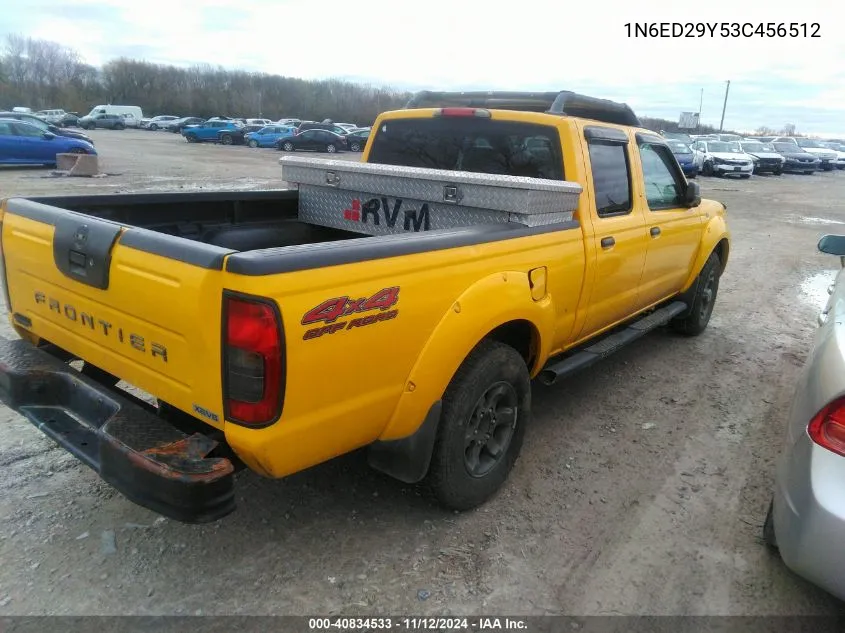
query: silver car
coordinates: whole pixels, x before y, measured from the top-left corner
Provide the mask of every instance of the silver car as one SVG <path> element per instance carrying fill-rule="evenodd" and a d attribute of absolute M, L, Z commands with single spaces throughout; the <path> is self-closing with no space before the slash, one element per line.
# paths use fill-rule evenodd
<path fill-rule="evenodd" d="M 813 349 L 802 371 L 789 414 L 785 445 L 778 460 L 774 496 L 763 529 L 763 537 L 770 546 L 777 548 L 784 562 L 791 570 L 845 601 L 845 432 L 845 236 L 826 235 L 818 242 L 819 251 L 840 257 L 841 268 L 829 290 L 830 296 L 826 306 L 820 314 Z"/>

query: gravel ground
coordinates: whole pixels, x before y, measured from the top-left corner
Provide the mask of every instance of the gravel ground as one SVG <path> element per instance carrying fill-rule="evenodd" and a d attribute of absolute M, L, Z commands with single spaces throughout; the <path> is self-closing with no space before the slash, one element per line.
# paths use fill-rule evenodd
<path fill-rule="evenodd" d="M 659 331 L 557 387 L 535 386 L 535 415 L 521 458 L 504 490 L 483 508 L 463 514 L 444 513 L 417 488 L 405 486 L 367 469 L 363 453 L 352 454 L 278 482 L 245 472 L 238 475 L 239 510 L 213 525 L 189 526 L 166 520 L 130 503 L 14 413 L 0 409 L 0 601 L 0 614 L 517 614 L 790 615 L 844 613 L 843 604 L 791 574 L 760 542 L 760 529 L 770 497 L 773 468 L 796 375 L 809 349 L 814 321 L 838 261 L 814 250 L 818 237 L 845 225 L 845 173 L 821 173 L 811 176 L 754 177 L 749 181 L 700 178 L 704 195 L 727 203 L 734 247 L 709 329 L 694 340 Z M 93 132 L 107 177 L 92 179 L 53 178 L 47 170 L 0 170 L 0 195 L 282 187 L 277 151 L 187 144 L 176 135 L 128 130 Z"/>

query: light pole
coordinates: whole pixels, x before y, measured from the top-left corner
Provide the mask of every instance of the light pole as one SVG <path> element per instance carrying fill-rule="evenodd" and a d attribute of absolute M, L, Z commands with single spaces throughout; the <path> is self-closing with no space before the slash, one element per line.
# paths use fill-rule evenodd
<path fill-rule="evenodd" d="M 719 131 L 721 133 L 723 129 L 724 118 L 725 116 L 726 106 L 728 98 L 730 84 L 730 80 L 727 80 L 726 85 L 725 99 L 724 100 L 723 108 Z"/>

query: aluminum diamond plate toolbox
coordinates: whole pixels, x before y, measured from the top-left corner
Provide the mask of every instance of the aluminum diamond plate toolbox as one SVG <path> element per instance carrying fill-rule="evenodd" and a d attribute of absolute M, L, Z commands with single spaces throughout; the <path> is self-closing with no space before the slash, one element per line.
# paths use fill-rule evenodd
<path fill-rule="evenodd" d="M 373 235 L 454 228 L 483 224 L 514 222 L 527 226 L 538 226 L 571 221 L 582 188 L 577 183 L 520 177 L 307 158 L 290 156 L 280 158 L 284 180 L 299 187 L 299 216 L 302 221 Z"/>

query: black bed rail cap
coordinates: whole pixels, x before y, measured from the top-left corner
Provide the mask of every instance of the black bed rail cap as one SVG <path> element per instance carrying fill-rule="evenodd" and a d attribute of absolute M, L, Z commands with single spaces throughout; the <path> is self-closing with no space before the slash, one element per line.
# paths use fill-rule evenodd
<path fill-rule="evenodd" d="M 541 92 L 487 91 L 453 92 L 419 91 L 405 104 L 405 109 L 444 107 L 471 107 L 536 112 L 583 118 L 608 123 L 638 127 L 642 127 L 641 122 L 630 107 L 626 104 L 593 97 L 569 91 Z"/>

